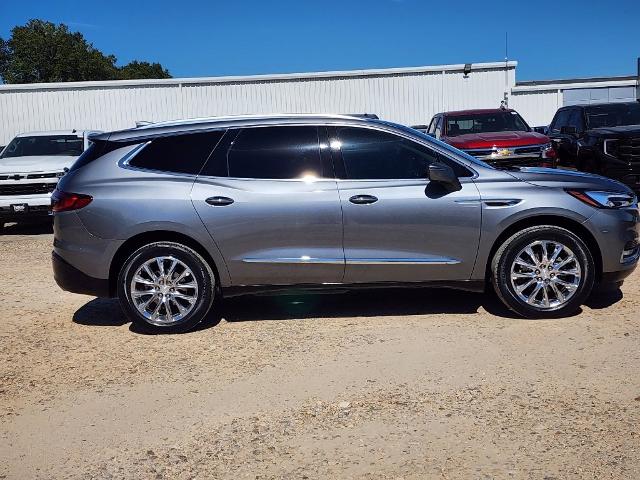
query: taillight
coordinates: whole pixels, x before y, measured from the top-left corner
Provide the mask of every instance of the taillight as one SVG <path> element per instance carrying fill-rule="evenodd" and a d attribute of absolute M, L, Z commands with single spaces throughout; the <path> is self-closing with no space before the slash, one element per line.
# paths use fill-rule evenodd
<path fill-rule="evenodd" d="M 63 212 L 75 210 L 83 208 L 92 201 L 92 197 L 88 195 L 65 192 L 57 189 L 52 193 L 51 200 L 52 212 Z"/>

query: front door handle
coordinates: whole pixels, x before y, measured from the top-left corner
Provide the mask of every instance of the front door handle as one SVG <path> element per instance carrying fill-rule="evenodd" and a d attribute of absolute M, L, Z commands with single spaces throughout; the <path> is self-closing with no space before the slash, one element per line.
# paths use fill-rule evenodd
<path fill-rule="evenodd" d="M 230 205 L 234 203 L 234 200 L 228 197 L 218 196 L 213 196 L 215 197 L 210 197 L 205 200 L 206 203 L 213 206 L 225 206 Z"/>
<path fill-rule="evenodd" d="M 355 195 L 348 200 L 352 203 L 360 205 L 361 204 L 370 204 L 374 203 L 378 201 L 378 198 L 374 196 L 370 195 Z"/>

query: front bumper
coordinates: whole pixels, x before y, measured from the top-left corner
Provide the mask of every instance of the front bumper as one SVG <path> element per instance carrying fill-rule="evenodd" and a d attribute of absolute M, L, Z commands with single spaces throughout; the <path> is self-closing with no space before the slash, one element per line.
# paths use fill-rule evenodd
<path fill-rule="evenodd" d="M 640 255 L 640 247 L 638 241 L 640 234 L 639 211 L 635 209 L 630 208 L 621 210 L 607 209 L 600 209 L 584 224 L 591 230 L 599 245 L 602 262 L 602 281 L 620 281 L 627 277 L 636 269 Z"/>
<path fill-rule="evenodd" d="M 50 194 L 43 194 L 41 195 L 2 196 L 0 196 L 0 221 L 7 222 L 26 220 L 37 218 L 45 218 L 51 215 L 51 205 Z"/>

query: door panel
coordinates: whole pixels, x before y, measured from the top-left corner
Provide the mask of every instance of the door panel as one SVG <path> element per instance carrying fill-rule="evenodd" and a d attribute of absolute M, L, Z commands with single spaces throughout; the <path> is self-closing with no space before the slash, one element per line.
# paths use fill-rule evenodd
<path fill-rule="evenodd" d="M 462 180 L 462 191 L 444 194 L 441 188 L 424 180 L 392 180 L 360 181 L 340 180 L 339 187 L 344 217 L 345 283 L 376 282 L 400 282 L 454 280 L 465 280 L 470 277 L 474 264 L 479 240 L 481 216 L 478 190 L 473 182 Z M 349 201 L 352 196 L 369 195 L 378 198 L 376 202 L 369 204 L 355 204 Z"/>
<path fill-rule="evenodd" d="M 195 208 L 224 256 L 233 285 L 338 283 L 342 280 L 344 271 L 344 257 L 342 245 L 342 212 L 331 163 L 320 150 L 319 131 L 315 126 L 251 127 L 231 132 L 216 149 L 193 187 L 192 198 Z"/>
<path fill-rule="evenodd" d="M 428 146 L 397 134 L 369 128 L 338 127 L 330 132 L 332 139 L 330 143 L 340 178 L 338 185 L 343 213 L 346 283 L 464 280 L 469 279 L 474 265 L 480 235 L 481 213 L 478 189 L 470 178 L 472 172 Z M 463 189 L 454 192 L 426 179 L 430 164 L 442 163 L 450 166 L 460 179 Z"/>

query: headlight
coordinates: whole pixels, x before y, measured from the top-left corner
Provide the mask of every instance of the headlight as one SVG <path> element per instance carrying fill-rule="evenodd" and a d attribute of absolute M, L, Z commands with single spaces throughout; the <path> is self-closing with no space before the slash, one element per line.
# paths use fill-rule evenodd
<path fill-rule="evenodd" d="M 613 156 L 617 156 L 618 150 L 618 140 L 616 139 L 607 139 L 609 140 L 604 140 L 604 153 L 607 155 Z"/>
<path fill-rule="evenodd" d="M 613 209 L 630 207 L 636 205 L 636 199 L 635 195 L 626 193 L 606 191 L 574 190 L 567 190 L 567 193 L 587 204 L 597 208 L 608 208 Z"/>
<path fill-rule="evenodd" d="M 543 161 L 546 160 L 552 161 L 555 160 L 557 155 L 555 150 L 553 146 L 553 144 L 549 143 L 550 144 L 546 144 L 541 148 L 541 152 L 540 155 Z"/>

